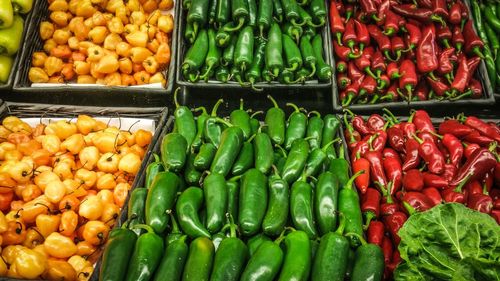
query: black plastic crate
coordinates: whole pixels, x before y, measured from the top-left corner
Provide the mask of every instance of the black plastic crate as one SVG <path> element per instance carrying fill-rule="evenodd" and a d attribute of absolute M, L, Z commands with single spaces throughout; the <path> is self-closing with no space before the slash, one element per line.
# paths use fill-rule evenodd
<path fill-rule="evenodd" d="M 27 34 L 29 39 L 24 42 L 23 48 L 18 70 L 14 82 L 14 90 L 12 94 L 8 96 L 8 100 L 26 102 L 47 102 L 61 104 L 96 105 L 111 106 L 157 106 L 165 104 L 169 94 L 172 90 L 174 81 L 177 33 L 175 30 L 178 24 L 178 8 L 180 1 L 174 1 L 174 31 L 172 32 L 171 51 L 171 59 L 166 78 L 167 80 L 166 88 L 152 88 L 137 86 L 132 87 L 104 86 L 99 85 L 84 87 L 61 84 L 47 85 L 43 87 L 32 87 L 28 77 L 28 73 L 31 66 L 32 54 L 36 51 L 42 50 L 43 45 L 43 41 L 40 37 L 39 30 L 40 23 L 49 18 L 48 1 L 39 0 L 34 8 L 35 12 L 38 16 L 34 17 Z"/>
<path fill-rule="evenodd" d="M 277 82 L 266 83 L 262 82 L 255 83 L 255 87 L 263 89 L 263 91 L 257 92 L 248 87 L 242 87 L 238 82 L 232 81 L 224 83 L 214 80 L 209 80 L 208 82 L 200 81 L 196 83 L 191 83 L 184 78 L 181 72 L 184 56 L 188 49 L 187 45 L 183 38 L 183 36 L 186 26 L 186 21 L 187 11 L 180 9 L 179 10 L 178 22 L 179 22 L 177 38 L 177 50 L 176 67 L 177 71 L 176 76 L 176 84 L 190 89 L 192 93 L 201 94 L 205 94 L 209 88 L 215 92 L 222 92 L 235 94 L 250 93 L 257 95 L 273 93 L 280 93 L 287 92 L 296 94 L 311 93 L 322 91 L 329 91 L 334 80 L 333 74 L 330 80 L 323 82 L 316 80 L 311 80 L 301 84 L 284 84 Z M 330 49 L 331 44 L 330 33 L 330 28 L 328 15 L 326 15 L 326 22 L 321 32 L 323 38 L 324 54 L 324 58 L 326 63 L 334 67 L 333 57 L 331 57 L 332 52 Z M 327 2 L 326 7 L 329 7 Z"/>
<path fill-rule="evenodd" d="M 7 116 L 13 115 L 22 118 L 73 118 L 80 114 L 85 114 L 94 117 L 119 118 L 124 117 L 133 118 L 150 119 L 155 121 L 155 130 L 150 144 L 147 149 L 139 170 L 131 186 L 131 190 L 143 184 L 147 165 L 153 160 L 152 151 L 159 151 L 159 146 L 161 143 L 161 138 L 165 133 L 166 129 L 171 127 L 171 118 L 169 119 L 171 113 L 168 107 L 135 108 L 127 107 L 105 107 L 107 108 L 88 106 L 56 105 L 48 104 L 20 103 L 2 102 L 0 99 L 0 121 Z M 128 196 L 118 218 L 114 227 L 119 227 L 126 220 L 127 212 L 127 204 L 130 196 Z M 94 266 L 95 269 L 93 275 L 96 278 L 88 280 L 98 280 L 98 272 L 101 256 Z M 15 280 L 26 280 L 24 279 L 16 279 L 0 277 L 0 281 Z"/>
<path fill-rule="evenodd" d="M 16 74 L 19 62 L 21 60 L 22 52 L 22 51 L 25 47 L 25 39 L 33 19 L 32 16 L 34 12 L 36 4 L 36 2 L 40 2 L 41 0 L 40 1 L 34 0 L 33 6 L 31 11 L 25 16 L 23 17 L 24 21 L 24 26 L 22 38 L 20 47 L 18 51 L 15 55 L 11 71 L 10 72 L 9 77 L 6 83 L 4 84 L 0 83 L 0 92 L 5 91 L 11 90 L 14 84 L 14 81 Z"/>

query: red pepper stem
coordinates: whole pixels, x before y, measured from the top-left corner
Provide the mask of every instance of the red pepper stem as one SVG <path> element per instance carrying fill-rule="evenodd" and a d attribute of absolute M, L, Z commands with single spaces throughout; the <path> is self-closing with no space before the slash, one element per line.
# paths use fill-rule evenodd
<path fill-rule="evenodd" d="M 367 230 L 369 226 L 371 221 L 375 218 L 376 218 L 376 214 L 371 211 L 369 211 L 364 213 L 365 217 L 365 222 L 366 220 L 364 227 L 363 225 L 363 229 L 366 231 Z"/>
<path fill-rule="evenodd" d="M 473 173 L 469 173 L 471 174 L 468 174 L 466 178 L 464 178 L 460 184 L 454 189 L 454 193 L 455 192 L 461 193 L 464 186 L 468 183 L 469 179 L 473 176 Z"/>
<path fill-rule="evenodd" d="M 360 240 L 358 241 L 360 241 L 362 245 L 366 245 L 367 243 L 365 239 L 363 237 L 356 233 L 348 233 L 343 236 L 350 237 L 354 237 L 358 239 Z"/>
<path fill-rule="evenodd" d="M 441 140 L 443 139 L 443 136 L 439 134 L 437 134 L 437 133 L 432 131 L 428 131 L 428 133 L 433 134 L 431 135 L 435 136 Z"/>
<path fill-rule="evenodd" d="M 405 201 L 402 202 L 405 209 L 406 209 L 410 216 L 416 213 L 416 212 L 415 208 L 410 205 L 410 204 Z"/>
<path fill-rule="evenodd" d="M 346 189 L 353 189 L 353 184 L 354 180 L 362 174 L 366 173 L 364 172 L 366 171 L 363 170 L 359 171 L 352 176 L 347 182 L 344 186 L 343 188 Z"/>
<path fill-rule="evenodd" d="M 342 235 L 344 231 L 345 227 L 345 215 L 344 217 L 343 213 L 339 213 L 339 225 L 335 232 L 336 233 Z"/>
<path fill-rule="evenodd" d="M 438 79 L 437 78 L 432 71 L 428 73 L 428 75 L 432 80 L 437 81 Z"/>
<path fill-rule="evenodd" d="M 395 124 L 399 124 L 400 122 L 397 118 L 389 109 L 385 108 L 381 109 L 386 113 L 388 114 L 390 120 Z"/>
<path fill-rule="evenodd" d="M 455 97 L 449 98 L 450 101 L 454 101 L 459 100 L 465 97 L 471 96 L 474 93 L 470 90 L 462 94 Z"/>

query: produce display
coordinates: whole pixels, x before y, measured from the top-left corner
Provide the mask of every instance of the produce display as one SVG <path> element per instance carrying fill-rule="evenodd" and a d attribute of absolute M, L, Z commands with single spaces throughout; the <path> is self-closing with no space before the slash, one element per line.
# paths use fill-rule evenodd
<path fill-rule="evenodd" d="M 498 59 L 498 51 L 500 48 L 500 40 L 498 34 L 500 31 L 500 3 L 496 3 L 495 1 L 470 1 L 471 3 L 476 28 L 481 39 L 486 45 L 484 49 L 485 61 L 490 81 L 494 90 L 498 90 L 500 86 L 500 59 Z"/>
<path fill-rule="evenodd" d="M 164 0 L 160 1 L 150 0 L 145 1 L 133 0 L 126 1 L 120 0 L 101 1 L 81 0 L 39 0 L 49 2 L 48 10 L 49 14 L 46 21 L 41 22 L 39 29 L 40 38 L 44 41 L 43 50 L 37 51 L 32 54 L 32 65 L 28 72 L 29 80 L 33 83 L 62 83 L 99 84 L 111 86 L 126 86 L 159 83 L 165 86 L 166 80 L 164 73 L 170 62 L 171 58 L 170 46 L 174 27 L 174 22 L 172 14 L 166 12 L 173 9 L 174 4 L 173 0 Z"/>
<path fill-rule="evenodd" d="M 303 83 L 309 80 L 329 81 L 332 74 L 332 68 L 325 60 L 326 52 L 324 48 L 322 32 L 326 22 L 327 10 L 325 0 L 307 0 L 303 1 L 289 0 L 274 1 L 268 0 L 191 0 L 182 2 L 186 10 L 183 37 L 189 48 L 181 57 L 182 61 L 181 71 L 185 80 L 194 83 L 200 80 L 216 80 L 223 83 L 233 80 L 244 87 L 251 87 L 256 90 L 254 83 L 278 81 L 283 84 Z"/>
<path fill-rule="evenodd" d="M 478 99 L 483 97 L 483 86 L 475 75 L 482 58 L 486 58 L 484 44 L 473 28 L 473 20 L 470 16 L 468 8 L 462 0 L 453 1 L 439 0 L 396 1 L 388 0 L 378 1 L 362 0 L 357 3 L 350 1 L 330 1 L 330 21 L 333 37 L 332 42 L 336 59 L 337 83 L 339 91 L 339 102 L 345 107 L 354 104 L 372 104 L 381 102 L 439 100 L 458 100 L 466 98 Z"/>
<path fill-rule="evenodd" d="M 433 123 L 427 111 L 417 110 L 405 121 L 400 121 L 387 110 L 385 116 L 374 114 L 365 119 L 361 116 L 345 116 L 345 134 L 350 153 L 353 173 L 363 173 L 354 180 L 361 198 L 361 207 L 366 221 L 368 242 L 379 245 L 383 249 L 388 277 L 403 259 L 403 263 L 395 273 L 396 280 L 423 280 L 431 280 L 443 276 L 449 281 L 455 272 L 463 276 L 464 280 L 495 280 L 500 273 L 500 268 L 489 266 L 498 262 L 500 242 L 488 240 L 488 236 L 498 237 L 500 218 L 500 159 L 497 144 L 500 140 L 500 128 L 497 123 L 484 121 L 476 117 L 459 115 L 454 119 L 446 119 Z M 461 203 L 470 209 L 452 205 L 439 205 L 443 202 Z M 438 254 L 444 261 L 435 260 L 428 257 Z M 488 215 L 480 215 L 470 210 L 474 210 Z"/>
<path fill-rule="evenodd" d="M 94 270 L 93 265 L 100 257 L 101 247 L 107 240 L 108 234 L 119 215 L 152 137 L 152 133 L 143 129 L 139 129 L 132 133 L 107 124 L 86 115 L 80 115 L 74 120 L 53 120 L 47 124 L 40 123 L 34 127 L 15 116 L 4 117 L 0 127 L 0 242 L 2 246 L 0 264 L 0 276 L 11 278 L 61 280 L 88 280 Z"/>
<path fill-rule="evenodd" d="M 294 110 L 287 119 L 284 111 L 269 97 L 275 105 L 266 111 L 263 120 L 256 119 L 260 112 L 250 113 L 244 109 L 243 100 L 239 109 L 233 110 L 227 119 L 217 117 L 217 110 L 222 101 L 217 102 L 210 115 L 203 107 L 195 109 L 200 113 L 195 119 L 188 107 L 176 105 L 174 130 L 162 137 L 159 157 L 147 167 L 144 187 L 133 189 L 129 205 L 127 222 L 120 228 L 114 230 L 104 252 L 99 280 L 275 280 L 343 280 L 346 275 L 352 280 L 381 280 L 384 269 L 384 256 L 381 248 L 374 244 L 368 244 L 363 237 L 363 223 L 358 194 L 352 182 L 360 175 L 349 178 L 349 163 L 343 156 L 343 147 L 337 148 L 340 121 L 333 115 L 321 116 L 313 110 L 307 114 L 292 104 L 288 105 Z"/>
<path fill-rule="evenodd" d="M 24 26 L 25 24 L 22 16 L 30 12 L 32 7 L 33 0 L 4 0 L 0 2 L 0 85 L 6 83 L 11 72 L 14 62 L 14 58 L 19 49 L 21 44 Z"/>

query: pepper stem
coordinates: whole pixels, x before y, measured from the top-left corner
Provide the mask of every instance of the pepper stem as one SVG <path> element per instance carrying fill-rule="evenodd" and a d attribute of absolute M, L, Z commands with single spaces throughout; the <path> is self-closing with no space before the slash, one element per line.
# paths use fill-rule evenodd
<path fill-rule="evenodd" d="M 294 110 L 294 112 L 299 113 L 300 113 L 300 108 L 299 110 L 298 106 L 293 103 L 286 103 L 286 106 L 292 107 Z"/>
<path fill-rule="evenodd" d="M 176 108 L 180 107 L 180 105 L 177 98 L 178 94 L 180 90 L 180 87 L 179 87 L 175 90 L 174 95 L 174 103 L 176 107 Z"/>
<path fill-rule="evenodd" d="M 369 67 L 366 67 L 364 70 L 368 75 L 375 79 L 379 79 L 378 78 L 372 71 Z"/>
<path fill-rule="evenodd" d="M 161 160 L 158 154 L 154 153 L 153 152 L 153 156 L 155 160 L 153 161 L 156 162 L 161 162 Z"/>
<path fill-rule="evenodd" d="M 480 48 L 481 47 L 477 46 L 472 48 L 472 52 L 482 59 L 486 58 L 485 57 L 481 50 L 480 49 Z"/>
<path fill-rule="evenodd" d="M 297 24 L 296 19 L 291 19 L 290 22 L 293 26 L 296 26 L 301 27 L 303 26 L 308 22 L 304 21 L 300 22 L 302 23 L 298 23 Z"/>
<path fill-rule="evenodd" d="M 267 98 L 272 102 L 274 107 L 277 108 L 279 108 L 278 104 L 274 98 L 270 95 L 267 95 Z"/>
<path fill-rule="evenodd" d="M 386 113 L 387 113 L 391 121 L 395 124 L 399 124 L 400 122 L 397 118 L 389 109 L 385 108 L 381 109 Z"/>
<path fill-rule="evenodd" d="M 249 117 L 253 118 L 258 115 L 261 114 L 263 114 L 263 111 L 257 111 L 255 112 Z"/>
<path fill-rule="evenodd" d="M 181 232 L 175 217 L 172 211 L 170 211 L 169 215 L 171 220 L 172 226 L 171 234 L 172 233 L 183 233 Z"/>
<path fill-rule="evenodd" d="M 228 127 L 234 127 L 232 126 L 234 125 L 229 122 L 223 119 L 222 118 L 216 117 L 216 122 L 222 123 L 223 124 L 227 126 Z"/>
<path fill-rule="evenodd" d="M 343 213 L 339 213 L 339 225 L 336 230 L 335 233 L 342 235 L 344 231 L 346 222 L 344 221 L 346 221 L 345 217 Z"/>
<path fill-rule="evenodd" d="M 366 245 L 367 243 L 365 239 L 360 235 L 356 233 L 348 233 L 343 236 L 346 236 L 350 238 L 353 237 L 353 238 L 357 238 L 361 243 L 362 245 Z"/>
<path fill-rule="evenodd" d="M 342 100 L 342 106 L 344 107 L 349 106 L 352 101 L 352 99 L 353 99 L 355 95 L 354 94 L 351 94 L 347 95 L 347 98 Z"/>
<path fill-rule="evenodd" d="M 369 211 L 364 213 L 365 217 L 365 225 L 363 225 L 363 229 L 366 231 L 368 228 L 371 222 L 375 217 L 376 219 L 376 215 L 374 212 L 370 211 Z"/>
<path fill-rule="evenodd" d="M 473 173 L 469 173 L 462 181 L 454 190 L 454 192 L 456 192 L 461 193 L 463 188 L 468 182 L 473 175 L 474 175 Z"/>
<path fill-rule="evenodd" d="M 318 111 L 310 111 L 308 115 L 309 118 L 311 114 L 317 115 L 315 116 L 320 118 L 321 116 L 321 115 Z"/>
<path fill-rule="evenodd" d="M 280 153 L 281 152 L 284 157 L 287 157 L 287 153 L 285 149 L 278 144 L 275 144 L 275 147 L 279 149 Z"/>
<path fill-rule="evenodd" d="M 147 231 L 149 233 L 155 233 L 152 227 L 148 225 L 142 224 L 138 224 L 131 227 L 134 229 L 143 229 Z"/>
<path fill-rule="evenodd" d="M 233 32 L 237 31 L 241 29 L 245 23 L 245 19 L 244 17 L 240 17 L 238 20 L 238 25 L 234 27 L 225 26 L 224 29 L 224 31 L 229 32 Z"/>
<path fill-rule="evenodd" d="M 221 103 L 225 102 L 224 101 L 223 99 L 219 99 L 216 103 L 212 109 L 211 114 L 212 117 L 216 117 L 217 115 L 217 111 Z"/>
<path fill-rule="evenodd" d="M 316 72 L 316 67 L 314 63 L 313 62 L 310 66 L 311 69 L 311 73 L 306 77 L 309 78 L 313 77 Z"/>
<path fill-rule="evenodd" d="M 365 173 L 365 171 L 363 170 L 361 170 L 359 171 L 352 176 L 347 182 L 343 188 L 348 189 L 353 189 L 353 184 L 355 179 L 361 175 Z"/>
<path fill-rule="evenodd" d="M 405 209 L 406 209 L 410 216 L 416 213 L 417 212 L 414 207 L 409 204 L 408 202 L 404 201 L 402 202 Z"/>
<path fill-rule="evenodd" d="M 200 107 L 196 108 L 192 111 L 197 112 L 201 111 L 203 113 L 200 115 L 207 114 L 206 108 L 204 107 Z"/>
<path fill-rule="evenodd" d="M 352 143 L 356 142 L 356 138 L 355 140 L 353 133 L 354 135 L 354 130 L 352 126 L 347 120 L 347 113 L 344 113 L 344 118 L 343 116 L 344 122 L 349 133 L 349 138 L 350 138 L 349 142 Z"/>
<path fill-rule="evenodd" d="M 235 225 L 233 217 L 230 213 L 226 213 L 226 216 L 229 222 L 230 232 L 230 237 L 237 237 L 236 232 L 236 223 Z"/>
<path fill-rule="evenodd" d="M 320 23 L 319 24 L 315 24 L 312 20 L 308 20 L 306 23 L 310 26 L 315 28 L 320 27 L 324 25 L 325 25 L 325 20 L 322 16 L 320 19 Z"/>

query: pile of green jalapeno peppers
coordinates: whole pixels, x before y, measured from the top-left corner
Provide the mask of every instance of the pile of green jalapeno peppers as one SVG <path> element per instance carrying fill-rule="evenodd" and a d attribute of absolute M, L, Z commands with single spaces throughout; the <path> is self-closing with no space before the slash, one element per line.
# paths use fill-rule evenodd
<path fill-rule="evenodd" d="M 205 108 L 196 108 L 194 112 L 176 102 L 174 129 L 161 139 L 160 157 L 155 157 L 148 166 L 145 181 L 145 188 L 136 188 L 132 191 L 128 205 L 128 220 L 123 227 L 113 230 L 104 253 L 99 280 L 344 280 L 348 275 L 351 280 L 382 280 L 385 259 L 379 246 L 364 242 L 363 224 L 359 198 L 353 183 L 359 173 L 349 178 L 348 171 L 349 163 L 344 159 L 339 138 L 340 122 L 334 114 L 322 116 L 316 112 L 307 112 L 293 104 L 286 104 L 292 112 L 288 116 L 270 96 L 273 106 L 264 113 L 245 110 L 243 103 L 226 118 L 217 117 L 217 110 L 222 101 L 217 102 L 210 115 Z"/>
<path fill-rule="evenodd" d="M 332 73 L 332 67 L 325 61 L 323 39 L 321 33 L 326 22 L 327 8 L 324 0 L 259 0 L 191 0 L 182 2 L 185 13 L 184 41 L 188 47 L 183 59 L 181 69 L 184 79 L 193 83 L 200 81 L 216 80 L 225 83 L 232 80 L 242 86 L 260 90 L 254 85 L 260 82 L 269 83 L 275 81 L 284 84 L 304 83 L 309 80 L 322 82 L 330 80 Z"/>

